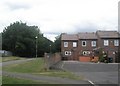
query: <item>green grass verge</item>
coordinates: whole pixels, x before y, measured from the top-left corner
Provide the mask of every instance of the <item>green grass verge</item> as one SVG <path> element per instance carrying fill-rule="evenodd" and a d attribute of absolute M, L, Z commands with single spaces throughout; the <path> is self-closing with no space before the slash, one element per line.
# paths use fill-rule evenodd
<path fill-rule="evenodd" d="M 1 57 L 0 60 L 2 62 L 10 61 L 15 60 L 21 60 L 26 58 L 19 57 L 11 56 L 9 57 Z"/>
<path fill-rule="evenodd" d="M 42 71 L 44 62 L 42 58 L 38 58 L 35 60 L 33 60 L 19 64 L 14 64 L 6 66 L 3 66 L 3 70 L 12 72 L 16 72 L 20 73 L 18 72 L 23 73 L 37 73 Z"/>
<path fill-rule="evenodd" d="M 0 72 L 2 70 L 2 66 L 0 66 Z"/>
<path fill-rule="evenodd" d="M 46 82 L 39 81 L 35 81 L 26 79 L 17 78 L 5 76 L 2 76 L 2 84 L 45 84 Z"/>
<path fill-rule="evenodd" d="M 2 85 L 2 76 L 0 74 L 0 86 Z"/>
<path fill-rule="evenodd" d="M 83 80 L 85 78 L 82 76 L 77 76 L 74 74 L 68 71 L 54 71 L 56 70 L 52 71 L 54 70 L 50 70 L 46 72 L 34 73 L 32 74 L 39 75 L 52 76 L 56 77 L 67 78 L 77 80 Z"/>
<path fill-rule="evenodd" d="M 2 57 L 0 57 L 0 62 L 2 62 Z"/>
<path fill-rule="evenodd" d="M 67 78 L 74 79 L 80 79 L 78 80 L 83 79 L 83 77 L 79 77 L 75 75 L 68 71 L 59 71 L 51 70 L 45 71 L 44 68 L 44 60 L 41 58 L 37 58 L 36 60 L 32 60 L 21 64 L 15 64 L 7 66 L 5 66 L 1 69 L 3 70 L 13 72 L 24 73 L 28 73 L 38 75 L 52 76 L 57 77 Z"/>

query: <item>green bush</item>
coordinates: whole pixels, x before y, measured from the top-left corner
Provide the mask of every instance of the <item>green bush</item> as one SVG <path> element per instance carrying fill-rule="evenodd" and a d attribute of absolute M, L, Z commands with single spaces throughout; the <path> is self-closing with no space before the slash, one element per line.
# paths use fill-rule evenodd
<path fill-rule="evenodd" d="M 100 63 L 101 62 L 104 62 L 105 60 L 105 58 L 103 56 L 99 58 Z"/>

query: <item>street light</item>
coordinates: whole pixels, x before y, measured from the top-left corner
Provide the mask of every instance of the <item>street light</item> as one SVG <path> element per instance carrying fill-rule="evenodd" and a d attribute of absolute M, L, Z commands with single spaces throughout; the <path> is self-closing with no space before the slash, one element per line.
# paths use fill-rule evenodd
<path fill-rule="evenodd" d="M 38 37 L 37 36 L 35 37 L 36 41 L 36 59 L 37 57 L 37 39 Z"/>
<path fill-rule="evenodd" d="M 50 47 L 50 54 L 51 52 L 51 45 L 49 45 Z"/>

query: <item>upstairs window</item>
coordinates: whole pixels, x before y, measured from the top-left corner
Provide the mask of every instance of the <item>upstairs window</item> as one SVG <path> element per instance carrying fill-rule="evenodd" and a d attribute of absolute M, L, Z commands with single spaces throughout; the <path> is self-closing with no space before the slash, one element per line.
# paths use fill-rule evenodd
<path fill-rule="evenodd" d="M 82 46 L 85 47 L 86 45 L 86 41 L 82 41 Z"/>
<path fill-rule="evenodd" d="M 119 46 L 119 40 L 114 40 L 114 46 Z"/>
<path fill-rule="evenodd" d="M 96 41 L 91 41 L 91 45 L 92 47 L 96 47 Z"/>
<path fill-rule="evenodd" d="M 77 47 L 77 42 L 73 42 L 73 47 Z"/>
<path fill-rule="evenodd" d="M 109 41 L 108 40 L 104 40 L 104 46 L 109 46 Z"/>
<path fill-rule="evenodd" d="M 64 42 L 64 47 L 68 47 L 68 42 Z"/>

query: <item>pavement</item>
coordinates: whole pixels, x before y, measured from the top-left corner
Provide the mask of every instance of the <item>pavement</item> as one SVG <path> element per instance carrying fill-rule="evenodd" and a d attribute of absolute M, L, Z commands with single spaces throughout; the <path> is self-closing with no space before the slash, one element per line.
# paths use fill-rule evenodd
<path fill-rule="evenodd" d="M 120 74 L 118 74 L 120 71 L 117 70 L 120 70 L 118 64 L 119 63 L 96 63 L 86 62 L 70 61 L 63 61 L 63 69 L 68 70 L 66 71 L 70 71 L 79 76 L 84 76 L 84 78 L 90 82 L 92 84 L 96 85 L 103 84 L 107 84 L 105 85 L 110 84 L 114 84 L 118 86 L 118 82 L 119 84 L 118 80 L 119 76 L 118 75 Z"/>

